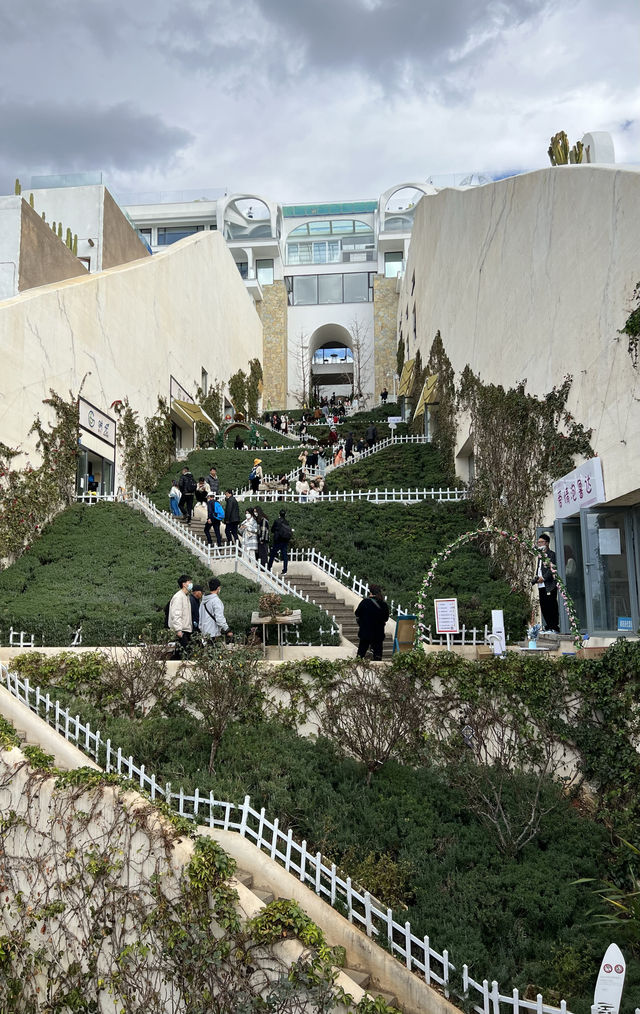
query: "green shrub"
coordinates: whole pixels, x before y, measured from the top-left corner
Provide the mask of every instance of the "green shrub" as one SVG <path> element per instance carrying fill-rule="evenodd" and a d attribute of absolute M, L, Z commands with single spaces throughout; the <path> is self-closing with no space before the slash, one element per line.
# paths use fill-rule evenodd
<path fill-rule="evenodd" d="M 124 504 L 74 505 L 56 518 L 39 541 L 14 564 L 0 574 L 0 628 L 7 631 L 10 626 L 34 634 L 38 644 L 69 645 L 77 628 L 82 626 L 83 644 L 96 646 L 135 643 L 143 636 L 161 637 L 166 603 L 177 588 L 177 576 L 183 573 L 191 574 L 195 582 L 205 586 L 212 573 L 170 535 L 150 525 L 143 516 Z M 251 612 L 257 611 L 260 592 L 258 585 L 236 574 L 223 575 L 225 613 L 231 629 L 238 634 L 249 633 Z M 282 601 L 291 608 L 302 608 L 302 625 L 298 628 L 301 642 L 336 643 L 339 636 L 328 634 L 328 617 L 316 607 L 287 596 Z M 269 635 L 275 639 L 275 628 Z"/>

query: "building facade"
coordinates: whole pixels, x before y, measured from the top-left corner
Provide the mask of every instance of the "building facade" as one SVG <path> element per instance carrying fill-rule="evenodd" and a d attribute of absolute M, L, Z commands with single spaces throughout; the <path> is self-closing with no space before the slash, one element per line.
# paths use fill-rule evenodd
<path fill-rule="evenodd" d="M 404 337 L 407 358 L 427 355 L 438 330 L 458 378 L 467 363 L 484 382 L 513 387 L 526 378 L 528 392 L 541 398 L 569 374 L 573 377 L 568 410 L 579 423 L 593 430 L 592 440 L 603 482 L 596 500 L 586 504 L 586 478 L 568 476 L 561 498 L 550 496 L 539 525 L 550 533 L 560 572 L 576 604 L 582 628 L 595 636 L 637 631 L 640 625 L 640 465 L 634 451 L 640 438 L 640 373 L 621 330 L 635 305 L 634 292 L 640 279 L 638 240 L 640 233 L 640 173 L 639 169 L 590 164 L 556 166 L 467 190 L 448 189 L 420 202 L 414 217 L 412 239 L 398 305 L 397 331 Z M 456 468 L 464 479 L 472 478 L 474 442 L 468 419 L 459 420 Z"/>
<path fill-rule="evenodd" d="M 356 396 L 362 404 L 370 404 L 382 388 L 393 389 L 395 379 L 398 284 L 406 260 L 415 209 L 421 196 L 438 192 L 427 183 L 408 182 L 393 186 L 376 200 L 320 204 L 282 205 L 258 195 L 236 194 L 210 199 L 197 195 L 191 200 L 128 204 L 125 210 L 155 254 L 187 236 L 214 231 L 224 237 L 239 273 L 254 301 L 263 325 L 263 408 L 269 410 L 308 404 L 313 394 Z"/>

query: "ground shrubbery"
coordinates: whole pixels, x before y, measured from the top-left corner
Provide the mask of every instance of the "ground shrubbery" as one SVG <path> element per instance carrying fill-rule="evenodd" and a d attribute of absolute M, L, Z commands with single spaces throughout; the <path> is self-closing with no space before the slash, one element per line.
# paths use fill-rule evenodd
<path fill-rule="evenodd" d="M 41 539 L 12 566 L 0 574 L 0 629 L 6 639 L 9 627 L 35 634 L 37 644 L 68 645 L 81 624 L 84 645 L 128 644 L 149 633 L 156 637 L 164 625 L 164 605 L 177 588 L 177 576 L 189 572 L 204 588 L 212 573 L 168 534 L 150 525 L 143 516 L 123 504 L 73 505 L 49 525 Z M 257 610 L 261 592 L 258 585 L 236 574 L 222 575 L 223 597 L 228 625 L 239 635 L 249 631 L 251 611 Z M 302 608 L 301 640 L 314 643 L 337 643 L 337 635 L 318 635 L 319 628 L 328 629 L 328 616 L 313 606 L 287 596 L 282 601 L 291 608 Z"/>
<path fill-rule="evenodd" d="M 163 709 L 133 721 L 96 706 L 94 659 L 87 659 L 89 701 L 70 694 L 82 690 L 82 673 L 64 663 L 64 676 L 57 677 L 49 661 L 41 681 L 65 684 L 65 702 L 162 781 L 237 802 L 249 793 L 255 808 L 265 807 L 268 816 L 335 862 L 393 908 L 399 922 L 409 919 L 416 935 L 428 933 L 436 949 L 447 948 L 458 969 L 466 961 L 474 978 L 496 978 L 503 988 L 542 990 L 548 1003 L 565 997 L 571 1009 L 587 1014 L 599 962 L 610 939 L 611 928 L 597 925 L 589 911 L 599 907 L 589 885 L 574 882 L 585 877 L 625 880 L 613 833 L 621 820 L 637 829 L 638 804 L 632 786 L 637 784 L 640 761 L 633 746 L 640 646 L 620 642 L 599 661 L 510 658 L 473 664 L 453 655 L 411 655 L 395 663 L 425 686 L 453 688 L 469 705 L 495 696 L 523 714 L 554 719 L 558 700 L 574 701 L 558 719 L 558 735 L 567 721 L 568 741 L 575 743 L 597 793 L 596 820 L 578 798 L 563 797 L 549 780 L 542 785 L 543 822 L 536 837 L 514 854 L 500 849 L 498 839 L 483 825 L 453 767 L 429 762 L 428 744 L 408 767 L 392 759 L 379 768 L 366 786 L 364 765 L 341 755 L 339 748 L 326 739 L 304 740 L 280 721 L 260 719 L 258 710 L 248 711 L 242 724 L 228 724 L 215 754 L 215 774 L 208 774 L 213 734 L 175 698 Z M 630 1010 L 640 1000 L 640 965 L 627 947 L 626 1004 Z M 527 790 L 526 776 L 502 773 L 503 802 L 507 810 Z M 334 662 L 305 665 L 315 674 L 315 685 L 321 694 L 342 672 Z M 295 666 L 272 671 L 272 679 L 295 688 Z M 21 670 L 37 682 L 33 662 Z"/>
<path fill-rule="evenodd" d="M 314 547 L 363 580 L 382 585 L 387 597 L 411 611 L 424 576 L 433 557 L 461 533 L 477 528 L 478 520 L 468 503 L 439 504 L 428 501 L 416 505 L 356 503 L 352 504 L 263 504 L 270 519 L 275 519 L 280 505 L 284 506 L 294 531 L 292 547 Z M 475 547 L 467 546 L 455 553 L 438 567 L 432 587 L 433 598 L 454 595 L 458 597 L 460 622 L 471 628 L 491 624 L 491 609 L 504 609 L 507 634 L 515 639 L 522 638 L 530 607 L 524 597 L 513 593 L 506 582 L 493 573 L 491 561 Z M 432 615 L 426 623 L 434 623 Z"/>
<path fill-rule="evenodd" d="M 446 488 L 452 485 L 443 466 L 439 452 L 433 445 L 402 445 L 385 448 L 355 464 L 335 470 L 326 476 L 326 490 L 347 490 L 429 488 Z M 462 485 L 458 480 L 452 484 L 457 486 Z"/>

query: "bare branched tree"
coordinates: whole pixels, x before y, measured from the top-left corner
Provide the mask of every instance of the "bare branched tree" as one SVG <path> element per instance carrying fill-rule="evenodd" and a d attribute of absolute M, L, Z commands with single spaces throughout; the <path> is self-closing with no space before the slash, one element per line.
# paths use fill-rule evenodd
<path fill-rule="evenodd" d="M 365 381 L 372 361 L 373 353 L 372 345 L 369 339 L 370 333 L 370 327 L 357 316 L 350 323 L 349 328 L 352 340 L 353 364 L 352 397 L 357 398 L 361 405 L 365 404 L 370 394 L 364 390 Z"/>
<path fill-rule="evenodd" d="M 496 838 L 502 854 L 515 855 L 538 834 L 543 818 L 558 806 L 570 779 L 559 780 L 568 769 L 566 754 L 551 712 L 538 711 L 535 716 L 528 712 L 520 699 L 496 685 L 491 693 L 466 694 L 446 689 L 433 700 L 425 716 L 426 732 L 435 757 L 446 765 L 448 778 L 463 791 L 469 807 Z"/>
<path fill-rule="evenodd" d="M 194 709 L 202 716 L 204 725 L 211 738 L 209 772 L 214 773 L 215 758 L 225 730 L 231 721 L 248 718 L 260 714 L 263 700 L 262 680 L 258 666 L 259 654 L 239 647 L 229 650 L 223 645 L 205 641 L 196 646 L 189 661 L 185 661 L 178 672 L 186 681 L 185 696 Z"/>
<path fill-rule="evenodd" d="M 295 351 L 295 358 L 297 378 L 297 388 L 294 394 L 296 401 L 301 407 L 309 404 L 311 392 L 311 360 L 309 348 L 309 335 L 305 332 L 301 330 L 298 336 Z"/>
<path fill-rule="evenodd" d="M 408 745 L 418 733 L 422 716 L 419 702 L 420 690 L 416 679 L 408 673 L 396 672 L 382 666 L 373 668 L 358 658 L 344 669 L 342 679 L 331 688 L 326 697 L 322 711 L 322 732 L 366 766 L 368 785 L 375 770 Z"/>
<path fill-rule="evenodd" d="M 100 677 L 101 683 L 102 703 L 116 714 L 126 714 L 131 718 L 145 715 L 155 704 L 164 705 L 172 693 L 173 681 L 167 672 L 166 659 L 166 652 L 163 646 L 152 644 L 143 644 L 138 647 L 118 647 L 110 650 Z"/>

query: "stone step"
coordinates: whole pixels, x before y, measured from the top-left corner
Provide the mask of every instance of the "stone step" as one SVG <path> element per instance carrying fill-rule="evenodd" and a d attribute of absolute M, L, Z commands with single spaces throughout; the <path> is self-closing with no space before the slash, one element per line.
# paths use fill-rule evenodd
<path fill-rule="evenodd" d="M 371 977 L 369 973 L 365 971 L 348 967 L 344 967 L 343 970 L 345 974 L 364 990 L 370 985 Z"/>
<path fill-rule="evenodd" d="M 261 901 L 266 905 L 274 901 L 274 895 L 272 892 L 259 889 L 252 888 L 252 893 Z"/>
<path fill-rule="evenodd" d="M 397 997 L 393 994 L 379 990 L 374 987 L 371 987 L 366 990 L 367 994 L 371 996 L 375 999 L 380 998 L 390 1007 L 397 1007 L 398 1005 Z"/>
<path fill-rule="evenodd" d="M 247 888 L 251 888 L 253 883 L 253 875 L 249 872 L 245 870 L 238 868 L 235 873 L 235 878 Z"/>

